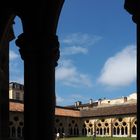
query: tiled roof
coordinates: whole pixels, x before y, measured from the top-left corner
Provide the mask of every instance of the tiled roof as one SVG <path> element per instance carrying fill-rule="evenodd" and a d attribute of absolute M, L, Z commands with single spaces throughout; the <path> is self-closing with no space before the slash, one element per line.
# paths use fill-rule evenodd
<path fill-rule="evenodd" d="M 106 116 L 123 115 L 132 114 L 136 114 L 137 112 L 137 105 L 135 104 L 125 104 L 123 105 L 118 105 L 103 107 L 95 107 L 89 110 L 81 110 L 71 109 L 63 107 L 56 107 L 55 110 L 55 115 L 59 116 L 76 117 L 93 117 Z M 14 111 L 23 112 L 24 108 L 24 105 L 22 103 L 10 102 L 10 111 Z"/>
<path fill-rule="evenodd" d="M 76 117 L 80 117 L 80 112 L 78 110 L 74 109 L 70 109 L 62 107 L 56 107 L 55 110 L 55 115 L 62 116 Z M 10 111 L 14 111 L 13 112 L 15 111 L 22 112 L 24 111 L 24 104 L 22 103 L 15 102 L 11 102 L 9 103 L 10 109 Z"/>
<path fill-rule="evenodd" d="M 80 113 L 81 117 L 91 117 L 95 116 L 93 117 L 102 116 L 108 116 L 121 115 L 132 114 L 136 114 L 137 112 L 137 105 L 135 104 L 126 104 L 124 105 L 117 105 L 105 107 L 96 107 L 90 110 L 81 110 Z"/>
<path fill-rule="evenodd" d="M 74 117 L 80 117 L 80 111 L 78 110 L 65 108 L 57 107 L 55 109 L 55 115 L 59 116 L 63 116 Z"/>
<path fill-rule="evenodd" d="M 24 108 L 24 104 L 22 103 L 14 102 L 10 102 L 9 105 L 9 109 L 10 111 L 14 111 L 23 112 Z"/>

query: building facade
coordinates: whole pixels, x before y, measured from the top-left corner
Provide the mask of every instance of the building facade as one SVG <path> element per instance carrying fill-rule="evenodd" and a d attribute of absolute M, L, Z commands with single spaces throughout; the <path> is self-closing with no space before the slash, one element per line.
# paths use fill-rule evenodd
<path fill-rule="evenodd" d="M 55 134 L 59 132 L 60 134 L 65 133 L 66 136 L 92 136 L 94 132 L 96 132 L 96 136 L 104 137 L 137 137 L 137 95 L 138 94 L 134 93 L 127 97 L 123 97 L 115 99 L 110 100 L 108 99 L 100 99 L 96 101 L 91 100 L 90 98 L 89 103 L 84 104 L 80 101 L 76 102 L 74 105 L 62 107 L 60 106 L 56 106 L 55 111 L 55 128 L 54 132 Z M 9 136 L 12 138 L 23 138 L 24 136 L 24 114 L 23 116 L 24 108 L 24 96 L 23 98 L 24 92 L 24 86 L 20 84 L 13 82 L 11 83 L 10 84 L 9 92 L 10 102 L 10 109 L 9 132 Z"/>

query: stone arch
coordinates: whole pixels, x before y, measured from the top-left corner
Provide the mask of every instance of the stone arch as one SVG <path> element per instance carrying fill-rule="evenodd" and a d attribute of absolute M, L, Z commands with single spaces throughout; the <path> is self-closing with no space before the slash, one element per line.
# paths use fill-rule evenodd
<path fill-rule="evenodd" d="M 112 123 L 113 123 L 113 136 L 127 136 L 128 134 L 128 127 L 127 120 L 125 118 L 121 117 L 114 119 Z"/>
<path fill-rule="evenodd" d="M 131 132 L 132 136 L 136 136 L 137 134 L 137 119 L 135 117 L 131 122 Z"/>
<path fill-rule="evenodd" d="M 4 15 L 2 10 L 2 13 L 0 13 L 0 18 L 2 19 L 0 23 L 0 57 L 0 91 L 0 104 L 1 110 L 5 110 L 0 113 L 0 137 L 1 139 L 7 137 L 8 137 L 9 129 L 8 123 L 9 121 L 9 42 L 14 39 L 14 35 L 12 27 L 14 17 L 16 16 L 10 12 L 12 11 L 6 11 Z"/>
<path fill-rule="evenodd" d="M 110 123 L 108 119 L 104 118 L 97 120 L 96 123 L 96 130 L 97 132 L 98 130 L 97 135 L 109 136 L 109 128 L 110 130 L 109 123 Z"/>

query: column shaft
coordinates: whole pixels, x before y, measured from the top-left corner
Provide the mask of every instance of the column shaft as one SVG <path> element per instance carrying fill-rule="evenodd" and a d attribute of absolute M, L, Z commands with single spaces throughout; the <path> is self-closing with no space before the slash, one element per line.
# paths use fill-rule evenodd
<path fill-rule="evenodd" d="M 16 43 L 20 48 L 20 50 L 21 56 L 24 61 L 24 139 L 27 140 L 54 140 L 55 138 L 54 128 L 55 110 L 55 71 L 56 61 L 58 60 L 59 56 L 59 43 L 56 36 L 47 37 L 45 41 L 43 39 L 33 40 L 31 38 L 29 43 L 26 39 L 26 36 L 22 33 L 17 40 Z"/>
<path fill-rule="evenodd" d="M 3 44 L 0 44 L 1 45 L 0 48 L 0 140 L 7 140 L 8 138 L 8 134 L 9 136 L 8 132 L 9 120 L 9 48 L 8 44 L 10 43 L 4 41 Z"/>

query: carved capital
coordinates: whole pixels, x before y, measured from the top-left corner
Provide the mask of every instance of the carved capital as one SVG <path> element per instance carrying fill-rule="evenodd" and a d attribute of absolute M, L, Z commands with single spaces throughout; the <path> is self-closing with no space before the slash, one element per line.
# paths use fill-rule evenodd
<path fill-rule="evenodd" d="M 138 0 L 125 0 L 124 8 L 132 15 L 132 20 L 136 23 L 140 23 L 140 1 Z"/>
<path fill-rule="evenodd" d="M 27 38 L 23 32 L 20 36 L 19 34 L 17 41 L 16 39 L 16 45 L 20 48 L 19 51 L 21 55 L 21 58 L 26 61 L 27 60 L 37 58 L 50 59 L 54 62 L 55 66 L 57 66 L 57 62 L 59 58 L 60 54 L 59 48 L 59 44 L 58 37 L 56 35 L 52 35 L 45 37 L 41 37 Z"/>

